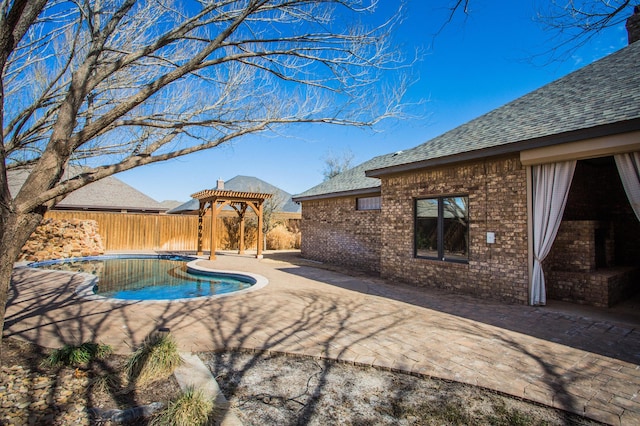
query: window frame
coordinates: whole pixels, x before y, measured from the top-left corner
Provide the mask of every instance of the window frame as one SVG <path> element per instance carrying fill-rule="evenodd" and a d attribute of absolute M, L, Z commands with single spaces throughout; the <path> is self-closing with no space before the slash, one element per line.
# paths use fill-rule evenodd
<path fill-rule="evenodd" d="M 417 197 L 413 199 L 413 217 L 414 221 L 413 242 L 413 250 L 414 258 L 434 260 L 445 262 L 468 264 L 471 252 L 470 245 L 470 239 L 469 235 L 470 229 L 469 194 L 459 194 L 455 195 L 433 196 Z M 466 198 L 466 218 L 467 222 L 466 231 L 466 239 L 467 243 L 466 252 L 466 258 L 454 257 L 446 257 L 445 252 L 444 231 L 445 227 L 444 220 L 444 210 L 445 200 L 453 198 Z M 437 200 L 436 234 L 437 238 L 437 256 L 421 255 L 418 254 L 418 241 L 419 233 L 418 224 L 419 220 L 418 213 L 418 203 L 422 200 Z"/>
<path fill-rule="evenodd" d="M 374 196 L 356 197 L 355 210 L 358 211 L 380 211 L 381 209 L 381 196 L 379 195 L 372 195 Z M 377 204 L 377 208 L 360 208 L 360 204 L 359 200 L 370 199 L 374 199 L 377 198 L 378 200 Z"/>

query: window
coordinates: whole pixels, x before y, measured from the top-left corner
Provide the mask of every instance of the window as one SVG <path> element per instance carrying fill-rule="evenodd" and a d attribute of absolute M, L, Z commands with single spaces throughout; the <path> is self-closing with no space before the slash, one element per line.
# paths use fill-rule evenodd
<path fill-rule="evenodd" d="M 439 197 L 437 198 L 419 199 L 415 200 L 415 256 L 450 261 L 468 261 L 468 232 L 469 224 L 468 197 Z"/>
<path fill-rule="evenodd" d="M 381 210 L 381 196 L 375 196 L 373 197 L 369 197 L 357 198 L 356 210 Z"/>

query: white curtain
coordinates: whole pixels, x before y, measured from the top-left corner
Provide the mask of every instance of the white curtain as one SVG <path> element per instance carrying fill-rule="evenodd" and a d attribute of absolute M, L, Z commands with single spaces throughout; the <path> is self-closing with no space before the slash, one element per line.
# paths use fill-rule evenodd
<path fill-rule="evenodd" d="M 632 153 L 618 154 L 614 156 L 615 161 L 627 196 L 635 214 L 640 222 L 640 152 L 634 152 Z"/>
<path fill-rule="evenodd" d="M 534 305 L 546 305 L 546 293 L 544 275 L 542 268 L 542 262 L 550 251 L 560 225 L 576 164 L 576 160 L 563 162 L 553 163 L 533 166 L 532 184 L 533 198 L 533 242 L 534 256 L 530 303 Z"/>

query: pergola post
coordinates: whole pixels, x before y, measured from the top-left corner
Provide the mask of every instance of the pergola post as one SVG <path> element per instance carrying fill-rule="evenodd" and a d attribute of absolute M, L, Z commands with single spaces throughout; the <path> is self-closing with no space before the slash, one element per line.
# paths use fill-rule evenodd
<path fill-rule="evenodd" d="M 240 218 L 240 222 L 239 227 L 240 225 L 239 240 L 239 249 L 238 253 L 240 254 L 244 254 L 245 250 L 245 243 L 244 239 L 245 229 L 245 215 L 247 206 L 246 203 L 243 203 L 241 208 L 238 212 L 238 214 Z"/>
<path fill-rule="evenodd" d="M 263 202 L 258 202 L 258 230 L 257 253 L 257 258 L 260 259 L 263 257 L 262 253 L 263 249 L 263 239 L 264 241 L 263 234 Z"/>
<path fill-rule="evenodd" d="M 209 260 L 215 260 L 216 257 L 215 253 L 216 247 L 216 236 L 217 212 L 218 214 L 217 202 L 214 198 L 211 201 L 211 224 L 210 229 L 211 227 L 210 246 L 210 253 Z"/>
<path fill-rule="evenodd" d="M 206 211 L 205 208 L 205 203 L 202 201 L 199 202 L 198 219 L 198 223 L 197 246 L 197 255 L 201 256 L 203 253 L 203 217 Z"/>

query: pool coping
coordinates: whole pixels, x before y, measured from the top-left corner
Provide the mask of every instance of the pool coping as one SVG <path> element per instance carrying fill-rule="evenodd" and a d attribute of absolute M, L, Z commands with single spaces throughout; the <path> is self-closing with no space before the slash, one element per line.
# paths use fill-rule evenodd
<path fill-rule="evenodd" d="M 265 287 L 270 282 L 267 278 L 261 275 L 250 272 L 209 268 L 196 264 L 204 259 L 196 258 L 186 263 L 187 270 L 194 271 L 205 274 L 213 274 L 222 275 L 234 278 L 243 277 L 248 277 L 255 282 L 248 288 L 227 293 L 205 296 L 186 298 L 152 300 L 130 299 L 121 299 L 99 295 L 94 293 L 94 289 L 99 278 L 91 273 L 69 271 L 40 269 L 44 272 L 62 273 L 82 277 L 82 281 L 76 287 L 74 293 L 83 300 L 104 302 L 127 305 L 130 304 L 162 304 L 191 302 L 214 299 L 225 297 L 240 295 L 259 290 Z M 94 256 L 78 258 L 73 258 L 73 260 L 88 260 L 122 258 L 160 258 L 165 255 L 137 254 L 112 254 L 103 256 Z M 41 263 L 39 262 L 31 262 L 27 263 L 15 266 L 30 268 L 30 263 Z M 184 256 L 187 257 L 194 258 L 194 256 Z"/>

